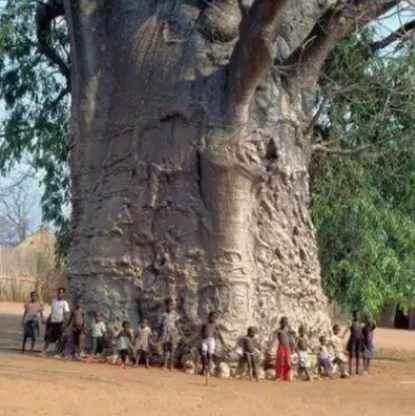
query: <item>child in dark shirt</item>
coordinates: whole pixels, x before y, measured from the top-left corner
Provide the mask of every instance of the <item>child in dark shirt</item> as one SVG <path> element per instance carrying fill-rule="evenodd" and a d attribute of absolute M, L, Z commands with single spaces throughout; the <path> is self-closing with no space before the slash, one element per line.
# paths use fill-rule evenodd
<path fill-rule="evenodd" d="M 254 379 L 259 383 L 259 378 L 256 358 L 255 357 L 256 346 L 255 345 L 255 338 L 257 334 L 257 330 L 253 327 L 249 327 L 246 336 L 242 339 L 243 359 L 247 364 L 249 376 L 251 381 Z"/>
<path fill-rule="evenodd" d="M 357 374 L 361 373 L 359 371 L 360 358 L 362 350 L 362 329 L 361 316 L 360 311 L 356 310 L 353 313 L 353 319 L 350 325 L 350 334 L 347 345 L 347 351 L 349 355 L 349 374 L 352 375 L 352 364 L 353 358 L 355 359 L 356 373 Z"/>

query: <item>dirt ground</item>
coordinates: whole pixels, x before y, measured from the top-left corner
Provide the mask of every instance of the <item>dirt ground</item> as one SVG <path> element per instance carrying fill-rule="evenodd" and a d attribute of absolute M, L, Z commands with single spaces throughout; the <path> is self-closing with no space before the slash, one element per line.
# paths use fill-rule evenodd
<path fill-rule="evenodd" d="M 209 387 L 204 386 L 204 379 L 197 376 L 189 376 L 179 372 L 164 372 L 158 369 L 132 369 L 122 370 L 118 367 L 99 364 L 88 364 L 18 355 L 10 349 L 17 347 L 20 336 L 19 323 L 22 305 L 0 304 L 0 416 L 33 414 L 37 416 L 110 416 L 118 415 L 163 416 L 177 415 L 184 416 L 215 416 L 230 415 L 291 416 L 305 414 L 312 416 L 357 416 L 397 416 L 413 415 L 415 403 L 415 333 L 400 331 L 377 330 L 376 343 L 382 359 L 375 362 L 373 375 L 357 377 L 347 380 L 284 383 L 270 382 L 252 383 L 243 381 L 211 379 Z"/>

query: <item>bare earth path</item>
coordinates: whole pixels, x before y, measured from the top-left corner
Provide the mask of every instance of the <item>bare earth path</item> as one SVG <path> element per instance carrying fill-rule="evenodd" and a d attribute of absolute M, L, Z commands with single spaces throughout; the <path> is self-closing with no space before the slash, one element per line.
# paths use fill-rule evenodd
<path fill-rule="evenodd" d="M 163 416 L 218 416 L 227 415 L 290 416 L 305 414 L 312 416 L 397 416 L 414 415 L 415 409 L 415 333 L 380 330 L 377 335 L 377 345 L 382 348 L 382 354 L 396 357 L 391 361 L 376 361 L 374 375 L 345 380 L 284 384 L 270 382 L 254 383 L 212 379 L 209 387 L 204 387 L 202 378 L 185 375 L 179 372 L 167 373 L 154 369 L 123 370 L 108 365 L 86 364 L 22 356 L 9 352 L 0 352 L 0 416 L 19 415 L 52 416 Z M 0 304 L 0 348 L 11 348 L 19 339 L 19 324 L 21 305 Z M 391 351 L 394 346 L 397 350 Z"/>

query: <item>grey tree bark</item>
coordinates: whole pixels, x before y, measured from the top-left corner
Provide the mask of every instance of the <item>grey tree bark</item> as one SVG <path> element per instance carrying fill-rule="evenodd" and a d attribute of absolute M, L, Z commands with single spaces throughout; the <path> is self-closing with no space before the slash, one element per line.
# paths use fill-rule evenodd
<path fill-rule="evenodd" d="M 119 323 L 126 318 L 135 323 L 144 315 L 154 324 L 167 296 L 174 297 L 189 326 L 198 325 L 211 310 L 218 310 L 223 331 L 230 342 L 245 333 L 247 326 L 256 325 L 265 339 L 269 339 L 277 327 L 279 318 L 286 314 L 295 329 L 301 322 L 316 331 L 327 331 L 330 323 L 326 299 L 322 291 L 315 236 L 309 213 L 308 166 L 311 154 L 309 131 L 315 87 L 320 69 L 336 40 L 347 33 L 363 15 L 372 17 L 391 2 L 353 1 L 349 2 L 290 0 L 121 0 L 115 1 L 65 0 L 65 9 L 71 44 L 72 119 L 71 126 L 71 165 L 73 193 L 72 242 L 70 252 L 70 283 L 72 292 L 82 294 L 90 311 L 99 309 L 109 321 Z"/>

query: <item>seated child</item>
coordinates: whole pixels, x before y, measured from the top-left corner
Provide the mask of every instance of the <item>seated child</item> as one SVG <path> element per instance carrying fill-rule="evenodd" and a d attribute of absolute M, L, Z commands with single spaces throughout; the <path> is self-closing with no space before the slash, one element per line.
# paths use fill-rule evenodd
<path fill-rule="evenodd" d="M 327 340 L 325 336 L 321 336 L 319 340 L 320 341 L 320 345 L 318 353 L 318 364 L 321 374 L 329 378 L 332 378 L 332 366 L 330 356 L 327 345 Z"/>
<path fill-rule="evenodd" d="M 245 362 L 247 364 L 249 376 L 251 381 L 254 379 L 259 383 L 259 378 L 256 358 L 255 357 L 256 347 L 255 342 L 255 338 L 257 334 L 257 329 L 253 327 L 249 327 L 246 336 L 242 340 L 243 357 L 242 358 Z"/>
<path fill-rule="evenodd" d="M 310 373 L 311 363 L 308 351 L 309 349 L 309 342 L 308 338 L 305 333 L 305 328 L 302 324 L 299 328 L 299 336 L 296 343 L 295 349 L 297 353 L 299 358 L 298 369 L 298 375 L 300 376 L 304 373 L 306 376 L 307 381 L 311 381 L 311 375 Z"/>
<path fill-rule="evenodd" d="M 149 367 L 149 362 L 150 348 L 152 332 L 151 328 L 149 327 L 147 319 L 143 319 L 140 324 L 135 339 L 135 344 L 137 352 L 136 361 L 136 366 L 138 366 L 140 362 L 141 358 L 144 358 L 147 370 Z"/>
<path fill-rule="evenodd" d="M 343 340 L 346 333 L 340 334 L 340 325 L 333 325 L 333 334 L 330 341 L 330 344 L 333 350 L 334 359 L 332 364 L 338 365 L 340 370 L 340 374 L 342 378 L 347 378 L 349 376 L 346 370 L 347 357 L 343 350 Z M 345 332 L 347 332 L 347 327 Z"/>
<path fill-rule="evenodd" d="M 375 358 L 375 347 L 373 342 L 374 338 L 374 332 L 376 328 L 376 324 L 372 322 L 367 322 L 362 329 L 363 356 L 364 372 L 370 374 L 370 366 L 371 360 Z"/>
<path fill-rule="evenodd" d="M 114 339 L 118 341 L 118 352 L 122 362 L 121 366 L 124 370 L 126 367 L 127 360 L 129 353 L 129 351 L 133 343 L 133 336 L 131 331 L 130 324 L 127 320 L 122 323 L 122 330 L 116 335 Z"/>

